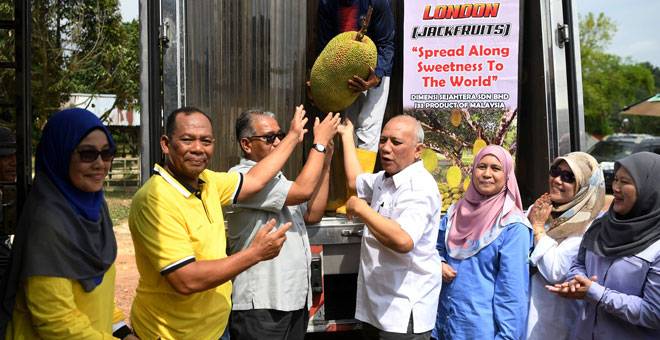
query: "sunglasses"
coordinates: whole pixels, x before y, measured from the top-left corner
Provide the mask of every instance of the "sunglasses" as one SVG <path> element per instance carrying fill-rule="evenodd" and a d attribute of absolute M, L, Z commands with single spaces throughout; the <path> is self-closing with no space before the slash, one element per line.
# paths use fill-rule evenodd
<path fill-rule="evenodd" d="M 563 182 L 570 183 L 574 183 L 575 181 L 575 177 L 573 173 L 567 170 L 561 170 L 558 166 L 554 165 L 550 167 L 549 175 L 554 178 L 559 177 L 562 181 Z"/>
<path fill-rule="evenodd" d="M 281 132 L 278 133 L 265 135 L 261 135 L 248 137 L 249 140 L 258 139 L 263 141 L 268 144 L 272 144 L 274 143 L 276 138 L 280 140 L 280 141 L 284 139 L 287 133 Z"/>
<path fill-rule="evenodd" d="M 100 155 L 102 161 L 108 162 L 113 159 L 115 154 L 115 150 L 111 149 L 107 149 L 99 151 L 95 149 L 87 149 L 83 150 L 77 150 L 77 152 L 81 161 L 87 163 L 91 163 L 97 160 Z"/>

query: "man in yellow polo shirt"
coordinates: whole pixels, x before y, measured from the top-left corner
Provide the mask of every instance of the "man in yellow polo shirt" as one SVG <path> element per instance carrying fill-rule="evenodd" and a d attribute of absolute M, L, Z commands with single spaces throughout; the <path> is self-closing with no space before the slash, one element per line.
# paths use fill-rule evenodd
<path fill-rule="evenodd" d="M 197 108 L 186 107 L 175 110 L 167 119 L 165 135 L 161 137 L 161 148 L 167 159 L 163 166 L 156 165 L 152 176 L 134 196 L 130 210 L 129 225 L 134 244 L 136 261 L 140 277 L 131 313 L 131 323 L 137 335 L 142 339 L 218 339 L 225 329 L 231 307 L 231 279 L 254 264 L 277 256 L 286 238 L 284 234 L 290 226 L 290 222 L 274 230 L 276 221 L 272 220 L 260 229 L 248 248 L 228 257 L 226 251 L 224 220 L 221 207 L 247 198 L 262 189 L 281 168 L 304 135 L 305 112 L 301 106 L 297 107 L 289 132 L 280 143 L 278 149 L 245 174 L 216 172 L 206 169 L 213 152 L 214 139 L 210 117 Z"/>

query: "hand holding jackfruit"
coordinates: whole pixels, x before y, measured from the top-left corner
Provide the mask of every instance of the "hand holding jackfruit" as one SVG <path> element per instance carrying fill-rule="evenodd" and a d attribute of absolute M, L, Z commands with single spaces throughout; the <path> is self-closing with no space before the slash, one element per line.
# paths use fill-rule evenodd
<path fill-rule="evenodd" d="M 372 40 L 367 36 L 355 31 L 348 31 L 335 36 L 326 46 L 316 60 L 312 68 L 310 76 L 310 89 L 315 104 L 322 112 L 339 112 L 350 106 L 360 93 L 349 89 L 348 82 L 355 75 L 367 80 L 370 74 L 370 68 L 375 68 L 377 61 L 377 49 Z M 356 40 L 358 34 L 362 36 L 361 40 Z"/>

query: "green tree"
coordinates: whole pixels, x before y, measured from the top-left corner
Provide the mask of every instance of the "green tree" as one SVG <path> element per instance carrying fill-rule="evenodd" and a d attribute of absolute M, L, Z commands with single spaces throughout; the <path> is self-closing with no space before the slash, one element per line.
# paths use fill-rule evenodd
<path fill-rule="evenodd" d="M 626 106 L 637 102 L 654 94 L 657 85 L 652 68 L 646 63 L 638 63 L 605 52 L 604 50 L 609 44 L 617 29 L 613 21 L 602 13 L 596 15 L 589 13 L 585 16 L 580 18 L 580 40 L 582 59 L 582 71 L 586 129 L 589 133 L 604 135 L 620 131 L 622 118 L 619 113 Z M 657 133 L 657 118 L 655 123 L 644 118 L 630 116 L 632 132 L 644 132 Z"/>
<path fill-rule="evenodd" d="M 132 109 L 139 97 L 139 41 L 138 22 L 122 23 L 117 0 L 32 0 L 32 39 L 31 43 L 32 65 L 31 69 L 32 105 L 33 120 L 36 134 L 40 131 L 48 117 L 59 109 L 68 99 L 70 93 L 81 92 L 94 94 L 103 93 L 115 94 L 117 98 L 115 106 L 124 109 Z M 15 93 L 13 72 L 0 72 L 0 79 L 3 85 L 0 94 L 1 100 L 13 100 Z M 3 61 L 13 61 L 14 47 L 13 37 L 9 34 L 0 34 L 0 56 Z M 11 19 L 13 15 L 13 4 L 7 0 L 0 0 L 0 16 L 4 19 Z"/>
<path fill-rule="evenodd" d="M 75 47 L 72 51 L 71 57 L 67 60 L 67 68 L 71 75 L 72 89 L 77 92 L 96 94 L 101 93 L 114 94 L 118 97 L 114 106 L 121 109 L 132 108 L 137 101 L 139 93 L 139 68 L 138 55 L 139 47 L 137 22 L 122 23 L 117 0 L 83 0 L 75 10 L 75 19 L 79 24 L 71 32 L 71 42 Z"/>
<path fill-rule="evenodd" d="M 8 103 L 15 95 L 15 86 L 13 86 L 15 74 L 13 70 L 0 70 L 0 103 Z M 0 30 L 0 62 L 14 62 L 14 33 L 10 30 Z M 9 20 L 13 19 L 13 5 L 6 0 L 0 0 L 0 19 L 5 20 Z M 10 125 L 13 115 L 13 111 L 8 107 L 3 105 L 0 109 L 0 124 L 4 126 Z"/>
<path fill-rule="evenodd" d="M 660 93 L 660 67 L 655 66 L 653 65 L 649 62 L 644 62 L 640 64 L 647 68 L 652 72 L 654 78 L 655 86 L 655 91 L 656 93 Z"/>

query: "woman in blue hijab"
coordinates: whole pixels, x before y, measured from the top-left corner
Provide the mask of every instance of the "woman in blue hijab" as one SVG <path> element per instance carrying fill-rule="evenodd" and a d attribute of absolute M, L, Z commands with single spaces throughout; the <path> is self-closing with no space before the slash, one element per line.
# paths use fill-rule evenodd
<path fill-rule="evenodd" d="M 109 131 L 93 113 L 82 109 L 67 109 L 54 114 L 46 124 L 36 154 L 36 173 L 33 186 L 25 205 L 17 228 L 8 280 L 3 283 L 2 320 L 0 331 L 6 331 L 6 339 L 54 339 L 77 338 L 83 339 L 128 338 L 133 336 L 123 321 L 124 317 L 114 304 L 115 259 L 117 254 L 117 247 L 108 210 L 103 193 L 103 182 L 110 168 L 116 147 Z"/>

